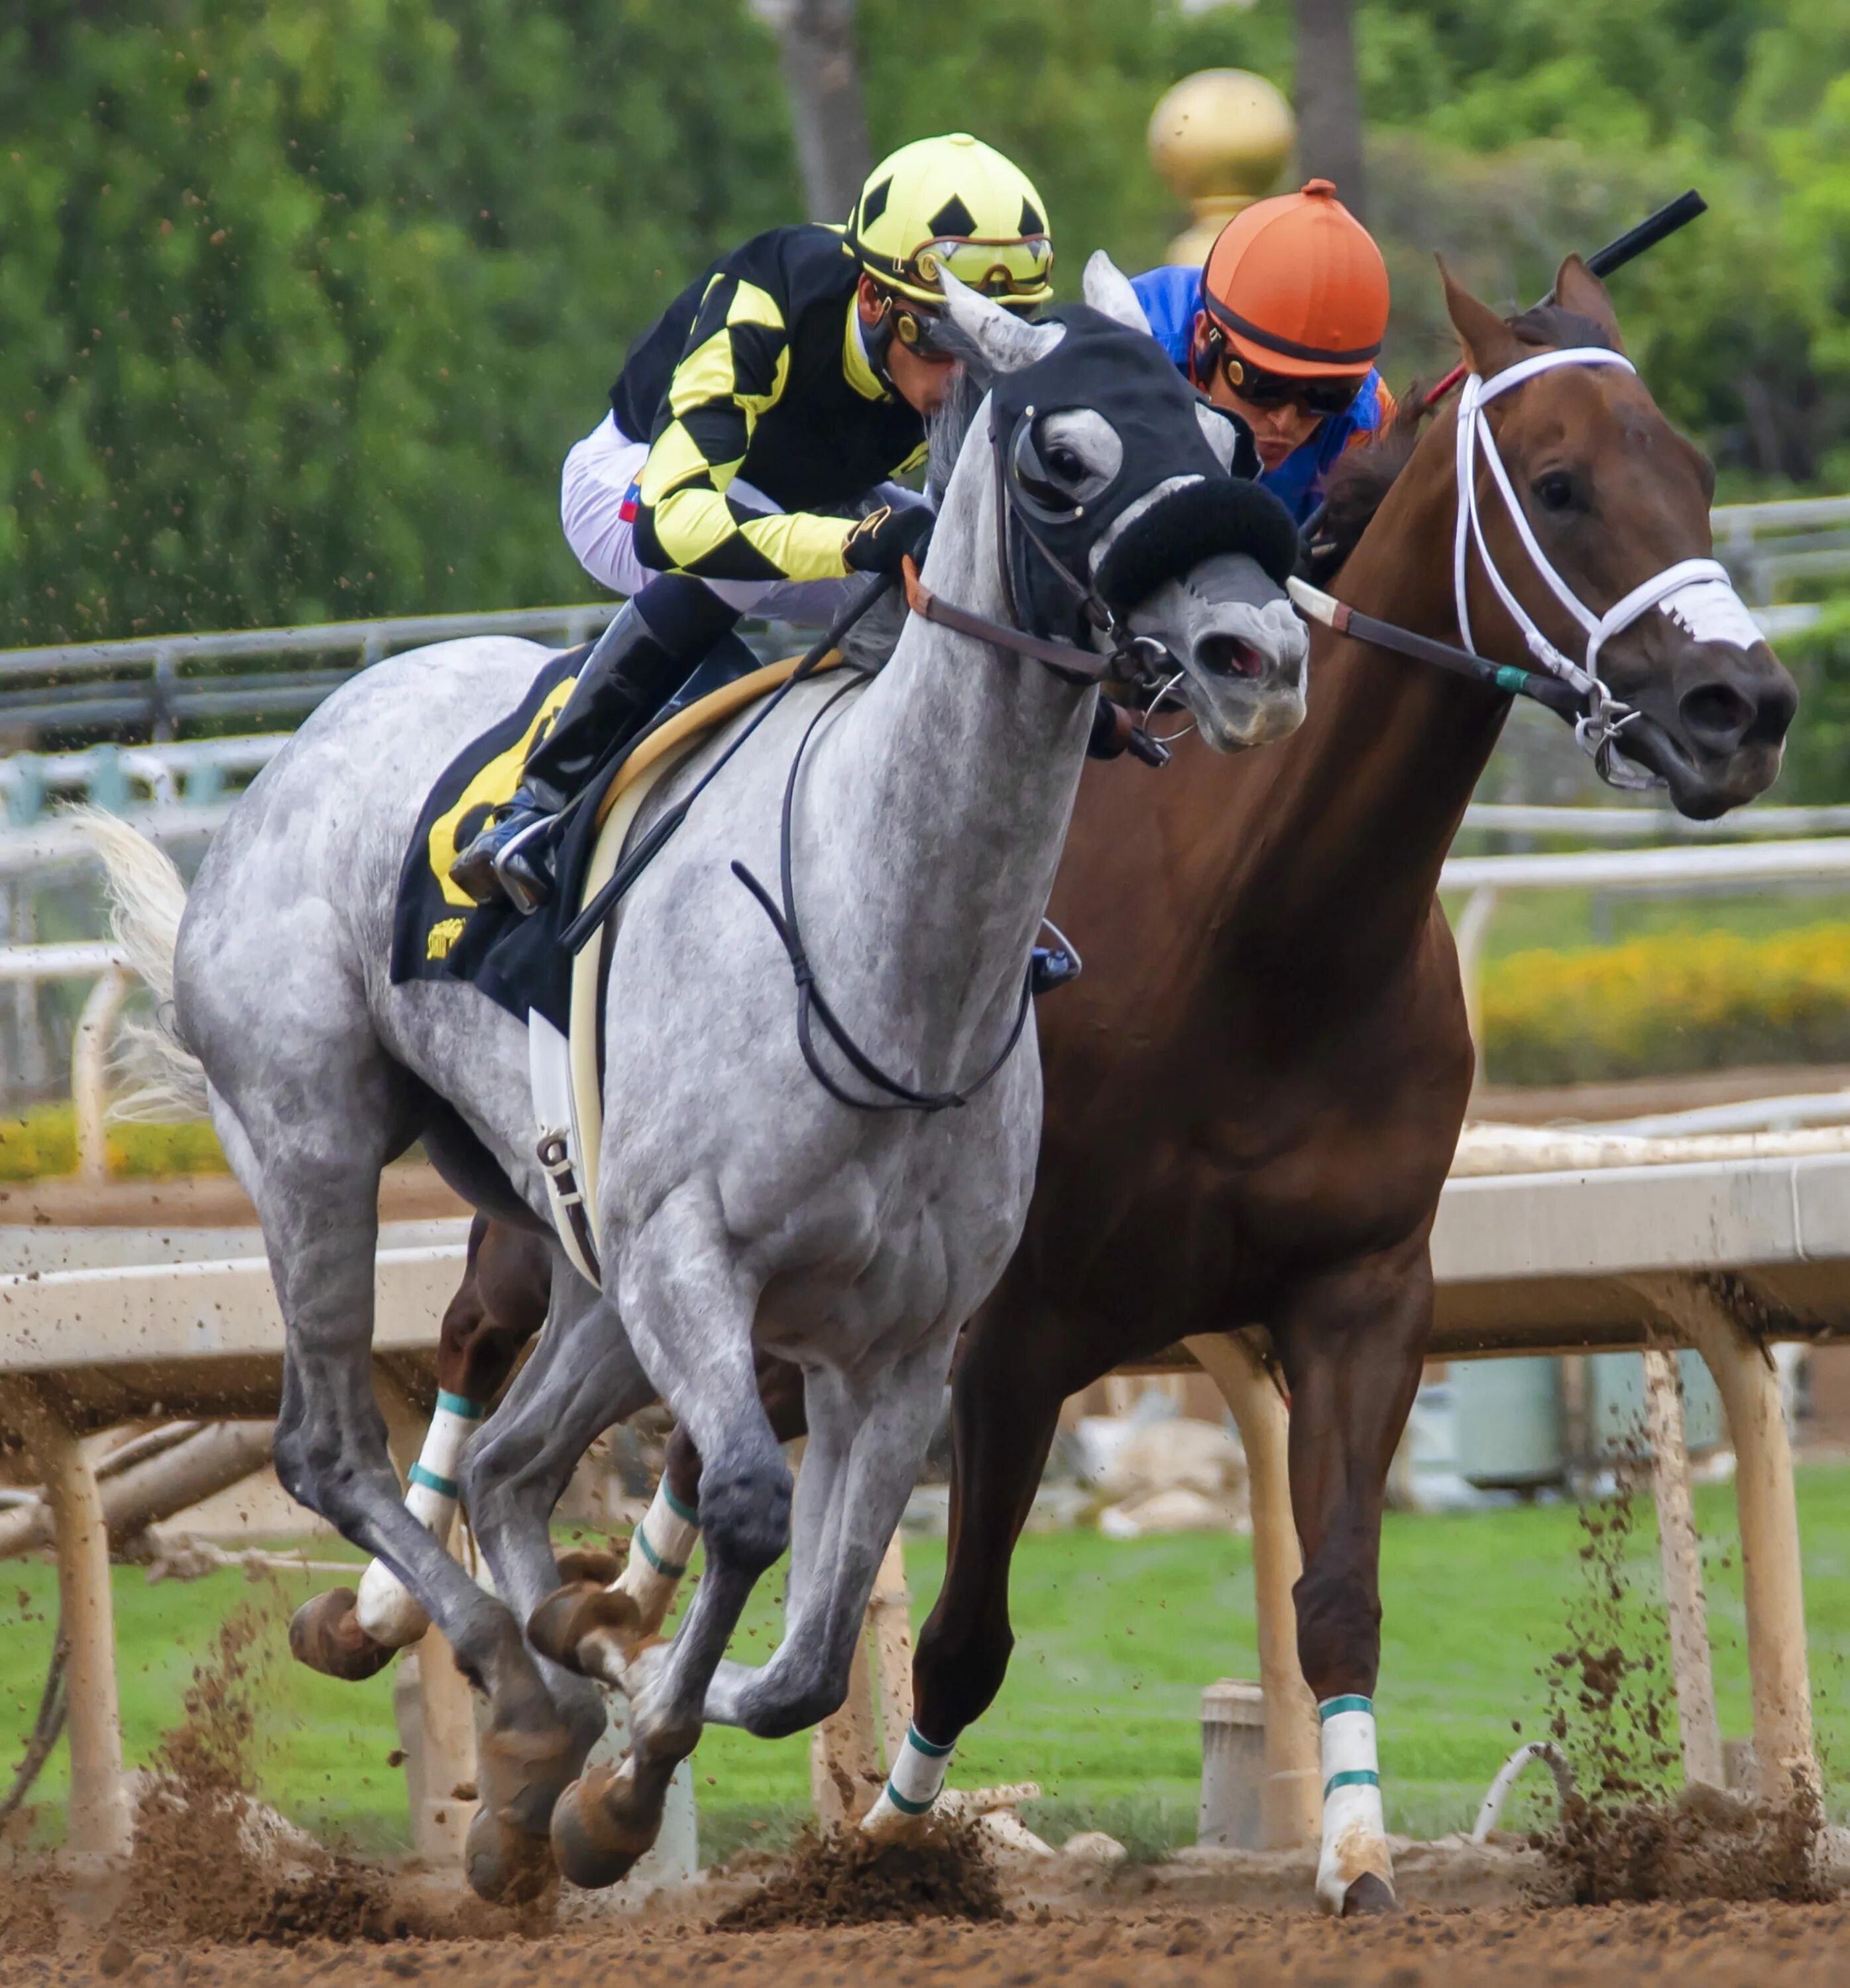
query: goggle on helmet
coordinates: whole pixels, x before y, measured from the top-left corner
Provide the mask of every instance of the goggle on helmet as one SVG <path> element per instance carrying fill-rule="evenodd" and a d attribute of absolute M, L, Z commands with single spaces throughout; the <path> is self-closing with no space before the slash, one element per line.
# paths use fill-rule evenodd
<path fill-rule="evenodd" d="M 903 147 L 877 167 L 862 190 L 846 230 L 848 246 L 864 272 L 894 299 L 891 329 L 905 343 L 922 350 L 931 350 L 931 323 L 941 303 L 940 272 L 945 270 L 1004 307 L 1027 310 L 1050 299 L 1053 245 L 1043 203 L 1027 176 L 998 151 L 966 134 L 951 134 Z"/>

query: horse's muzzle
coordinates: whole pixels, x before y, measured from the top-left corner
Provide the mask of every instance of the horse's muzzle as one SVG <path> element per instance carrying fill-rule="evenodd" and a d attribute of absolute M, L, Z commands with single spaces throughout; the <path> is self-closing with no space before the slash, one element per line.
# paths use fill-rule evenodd
<path fill-rule="evenodd" d="M 1747 651 L 1728 644 L 1689 644 L 1662 690 L 1648 689 L 1635 698 L 1640 715 L 1624 742 L 1626 752 L 1662 776 L 1678 812 L 1693 819 L 1711 820 L 1764 793 L 1779 773 L 1785 738 L 1797 712 L 1799 691 L 1790 674 L 1765 643 Z"/>

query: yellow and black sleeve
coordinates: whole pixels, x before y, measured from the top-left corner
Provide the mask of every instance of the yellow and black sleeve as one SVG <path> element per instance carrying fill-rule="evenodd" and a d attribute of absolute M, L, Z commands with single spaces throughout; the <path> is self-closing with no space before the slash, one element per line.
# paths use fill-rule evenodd
<path fill-rule="evenodd" d="M 668 388 L 666 423 L 658 429 L 640 479 L 635 543 L 643 563 L 655 570 L 681 571 L 711 580 L 767 580 L 839 578 L 848 572 L 841 550 L 849 524 L 844 519 L 797 512 L 762 515 L 729 499 L 726 493 L 742 463 L 757 421 L 783 395 L 790 367 L 789 335 L 783 311 L 772 293 L 729 272 L 717 274 L 705 292 Z"/>

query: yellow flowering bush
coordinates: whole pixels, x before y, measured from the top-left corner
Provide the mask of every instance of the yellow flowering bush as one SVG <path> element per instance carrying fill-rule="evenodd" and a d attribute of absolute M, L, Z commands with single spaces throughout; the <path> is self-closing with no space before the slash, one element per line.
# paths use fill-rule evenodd
<path fill-rule="evenodd" d="M 210 1123 L 196 1121 L 171 1124 L 132 1124 L 111 1125 L 108 1135 L 110 1169 L 113 1177 L 148 1178 L 228 1172 L 228 1165 Z M 20 1117 L 0 1121 L 0 1180 L 15 1181 L 70 1175 L 76 1169 L 74 1108 L 66 1103 L 34 1107 Z"/>
<path fill-rule="evenodd" d="M 1647 936 L 1610 948 L 1522 952 L 1489 964 L 1483 975 L 1483 1006 L 1486 1073 L 1493 1082 L 1553 1084 L 1648 1074 L 1677 1073 L 1754 1063 L 1850 1061 L 1850 924 L 1830 921 L 1752 940 L 1727 931 Z"/>

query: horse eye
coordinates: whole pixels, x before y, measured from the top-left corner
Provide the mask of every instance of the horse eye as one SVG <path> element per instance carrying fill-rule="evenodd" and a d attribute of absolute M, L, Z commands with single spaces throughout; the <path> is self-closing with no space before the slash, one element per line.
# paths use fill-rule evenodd
<path fill-rule="evenodd" d="M 1563 512 L 1573 507 L 1575 501 L 1575 492 L 1572 478 L 1564 472 L 1556 472 L 1544 475 L 1533 486 L 1537 498 L 1544 509 L 1552 512 Z"/>
<path fill-rule="evenodd" d="M 1077 452 L 1069 447 L 1056 444 L 1047 451 L 1043 458 L 1048 468 L 1057 476 L 1067 482 L 1076 483 L 1084 478 L 1087 473 L 1087 465 Z"/>

